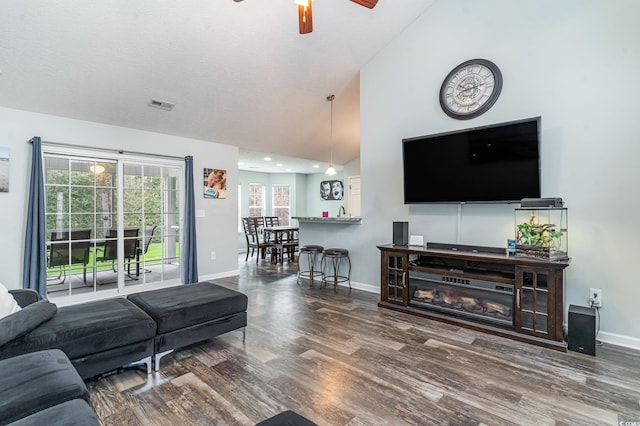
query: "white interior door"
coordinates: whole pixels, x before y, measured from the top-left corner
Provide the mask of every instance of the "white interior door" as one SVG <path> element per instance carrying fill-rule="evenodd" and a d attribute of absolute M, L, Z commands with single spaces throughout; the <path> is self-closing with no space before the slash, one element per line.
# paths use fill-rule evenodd
<path fill-rule="evenodd" d="M 350 217 L 361 217 L 361 197 L 360 180 L 360 176 L 352 176 L 348 178 L 348 213 Z"/>

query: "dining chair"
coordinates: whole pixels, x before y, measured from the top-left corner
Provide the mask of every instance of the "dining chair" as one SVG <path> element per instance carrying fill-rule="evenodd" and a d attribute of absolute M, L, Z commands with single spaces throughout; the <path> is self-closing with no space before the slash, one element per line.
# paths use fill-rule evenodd
<path fill-rule="evenodd" d="M 256 264 L 260 257 L 265 258 L 266 252 L 267 249 L 271 248 L 272 244 L 264 240 L 264 233 L 261 228 L 264 228 L 264 222 L 263 218 L 251 217 L 244 217 L 242 220 L 247 246 L 247 254 L 244 261 L 247 261 L 249 256 L 249 251 L 251 251 L 251 255 L 252 257 L 257 249 Z"/>
<path fill-rule="evenodd" d="M 264 222 L 266 227 L 279 226 L 279 217 L 277 216 L 265 216 L 264 218 Z"/>

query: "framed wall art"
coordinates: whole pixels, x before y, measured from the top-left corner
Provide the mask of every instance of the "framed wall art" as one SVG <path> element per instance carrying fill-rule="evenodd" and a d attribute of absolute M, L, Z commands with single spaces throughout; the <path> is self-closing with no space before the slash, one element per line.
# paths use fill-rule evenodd
<path fill-rule="evenodd" d="M 342 180 L 329 180 L 325 181 L 320 181 L 320 195 L 322 200 L 342 200 L 344 197 L 344 184 Z"/>
<path fill-rule="evenodd" d="M 203 178 L 204 176 L 204 190 L 203 194 L 204 198 L 219 199 L 226 199 L 227 187 L 226 185 L 227 173 L 225 169 L 204 168 Z"/>

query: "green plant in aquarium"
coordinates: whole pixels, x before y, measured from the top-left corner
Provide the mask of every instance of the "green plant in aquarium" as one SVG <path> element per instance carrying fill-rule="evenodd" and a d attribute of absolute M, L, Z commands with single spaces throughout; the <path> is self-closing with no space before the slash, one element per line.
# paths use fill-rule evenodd
<path fill-rule="evenodd" d="M 531 221 L 522 223 L 517 225 L 518 234 L 517 239 L 520 244 L 523 244 L 535 246 L 548 246 L 559 247 L 559 241 L 563 234 L 563 231 L 557 231 L 554 224 L 536 224 L 532 223 L 533 219 L 533 216 Z"/>

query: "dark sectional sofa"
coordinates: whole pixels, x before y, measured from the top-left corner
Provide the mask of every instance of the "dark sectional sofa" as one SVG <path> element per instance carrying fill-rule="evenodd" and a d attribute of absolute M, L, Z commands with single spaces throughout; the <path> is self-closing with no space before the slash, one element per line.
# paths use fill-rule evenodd
<path fill-rule="evenodd" d="M 160 358 L 175 349 L 238 329 L 244 330 L 247 324 L 247 295 L 206 281 L 196 284 L 155 290 L 133 294 L 125 298 L 110 299 L 58 308 L 53 303 L 38 299 L 37 292 L 30 290 L 9 290 L 23 310 L 0 320 L 0 425 L 45 425 L 50 426 L 97 425 L 101 424 L 89 404 L 89 394 L 83 380 L 134 363 L 145 362 L 149 373 L 154 365 L 158 371 Z M 315 424 L 294 412 L 288 411 L 261 422 L 261 426 L 291 425 L 310 426 Z"/>
<path fill-rule="evenodd" d="M 246 326 L 247 297 L 242 293 L 207 282 L 156 290 L 131 295 L 127 298 L 116 298 L 58 308 L 48 301 L 38 300 L 37 293 L 30 290 L 10 290 L 23 310 L 0 320 L 0 360 L 22 354 L 49 349 L 60 349 L 66 354 L 83 379 L 89 378 L 118 368 L 124 365 L 138 362 L 145 363 L 150 373 L 153 362 L 159 369 L 159 357 L 174 349 L 214 337 Z"/>
<path fill-rule="evenodd" d="M 89 393 L 83 381 L 67 357 L 62 351 L 56 349 L 25 354 L 0 361 L 0 374 L 3 378 L 0 382 L 0 425 L 65 425 L 100 425 L 89 403 Z"/>

